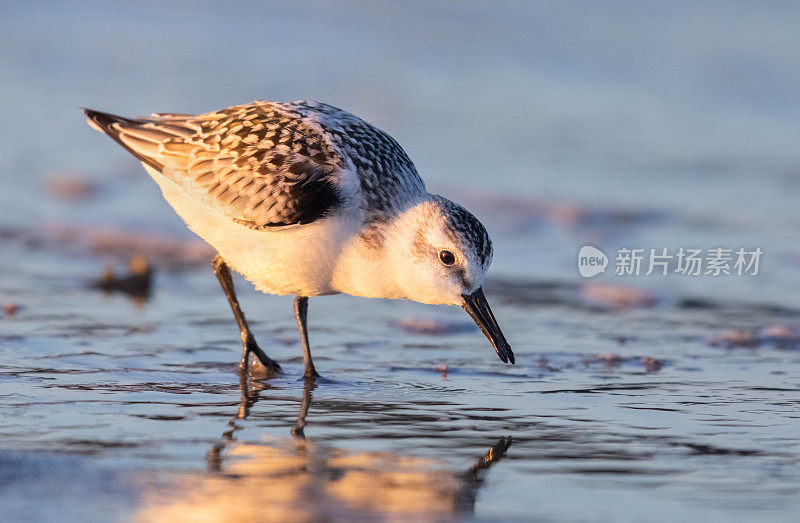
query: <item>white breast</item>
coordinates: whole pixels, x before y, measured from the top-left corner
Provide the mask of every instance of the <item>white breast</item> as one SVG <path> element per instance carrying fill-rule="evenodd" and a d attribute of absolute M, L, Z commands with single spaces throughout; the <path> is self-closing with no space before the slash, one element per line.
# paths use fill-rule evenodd
<path fill-rule="evenodd" d="M 358 212 L 345 212 L 325 218 L 309 224 L 285 227 L 274 230 L 255 230 L 235 222 L 220 212 L 186 193 L 184 189 L 146 164 L 145 169 L 159 185 L 165 198 L 186 223 L 189 228 L 217 250 L 231 267 L 253 283 L 258 290 L 272 294 L 314 296 L 337 293 L 332 284 L 333 273 L 344 246 L 354 238 L 360 229 L 363 219 Z"/>

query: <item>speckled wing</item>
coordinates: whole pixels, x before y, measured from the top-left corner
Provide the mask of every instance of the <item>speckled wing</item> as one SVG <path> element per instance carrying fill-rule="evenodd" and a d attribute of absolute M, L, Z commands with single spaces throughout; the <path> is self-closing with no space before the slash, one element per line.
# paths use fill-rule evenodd
<path fill-rule="evenodd" d="M 414 199 L 426 193 L 425 186 L 413 163 L 400 145 L 388 134 L 351 113 L 321 102 L 299 101 L 281 105 L 288 111 L 307 121 L 312 122 L 321 129 L 340 154 L 345 157 L 356 175 L 360 190 L 361 205 L 368 215 L 368 222 L 372 219 L 380 221 L 385 214 L 392 214 Z"/>
<path fill-rule="evenodd" d="M 262 229 L 310 223 L 335 211 L 343 202 L 343 177 L 347 175 L 345 163 L 336 149 L 317 128 L 287 112 L 278 104 L 260 102 L 195 116 L 170 113 L 155 114 L 147 118 L 126 118 L 86 109 L 89 123 L 111 137 L 141 161 L 157 170 L 206 204 L 218 209 L 235 221 L 256 229 Z"/>

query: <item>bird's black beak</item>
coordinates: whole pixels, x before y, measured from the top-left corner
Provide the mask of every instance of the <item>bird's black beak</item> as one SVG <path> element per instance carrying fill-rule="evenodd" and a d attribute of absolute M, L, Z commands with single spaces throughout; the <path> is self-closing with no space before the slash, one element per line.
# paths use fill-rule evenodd
<path fill-rule="evenodd" d="M 515 356 L 510 346 L 506 340 L 492 312 L 481 288 L 468 295 L 464 294 L 462 306 L 480 328 L 486 337 L 490 340 L 496 351 L 500 359 L 506 364 L 509 360 L 513 365 L 515 362 Z"/>

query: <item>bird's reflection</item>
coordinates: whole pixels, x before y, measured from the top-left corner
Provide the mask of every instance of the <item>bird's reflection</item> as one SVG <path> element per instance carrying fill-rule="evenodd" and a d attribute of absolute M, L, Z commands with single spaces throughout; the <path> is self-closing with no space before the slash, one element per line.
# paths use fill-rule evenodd
<path fill-rule="evenodd" d="M 237 414 L 229 423 L 220 440 L 208 453 L 208 475 L 189 476 L 174 489 L 153 495 L 138 519 L 145 521 L 183 520 L 198 515 L 211 521 L 249 521 L 387 518 L 442 519 L 471 513 L 486 470 L 503 458 L 512 441 L 510 437 L 500 439 L 465 472 L 449 471 L 437 460 L 401 456 L 392 452 L 355 452 L 306 440 L 304 431 L 316 384 L 313 378 L 306 379 L 300 411 L 291 432 L 292 438 L 270 444 L 247 443 L 238 441 L 235 435 L 267 386 L 258 382 L 251 382 L 245 376 L 240 383 L 242 399 Z"/>

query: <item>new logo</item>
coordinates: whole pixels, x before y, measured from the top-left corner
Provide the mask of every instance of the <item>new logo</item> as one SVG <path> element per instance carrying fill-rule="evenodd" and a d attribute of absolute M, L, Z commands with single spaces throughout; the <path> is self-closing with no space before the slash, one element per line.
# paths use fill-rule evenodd
<path fill-rule="evenodd" d="M 603 252 L 596 248 L 588 245 L 581 248 L 578 255 L 578 269 L 581 276 L 586 278 L 590 278 L 600 273 L 604 272 L 608 264 L 608 258 Z"/>

